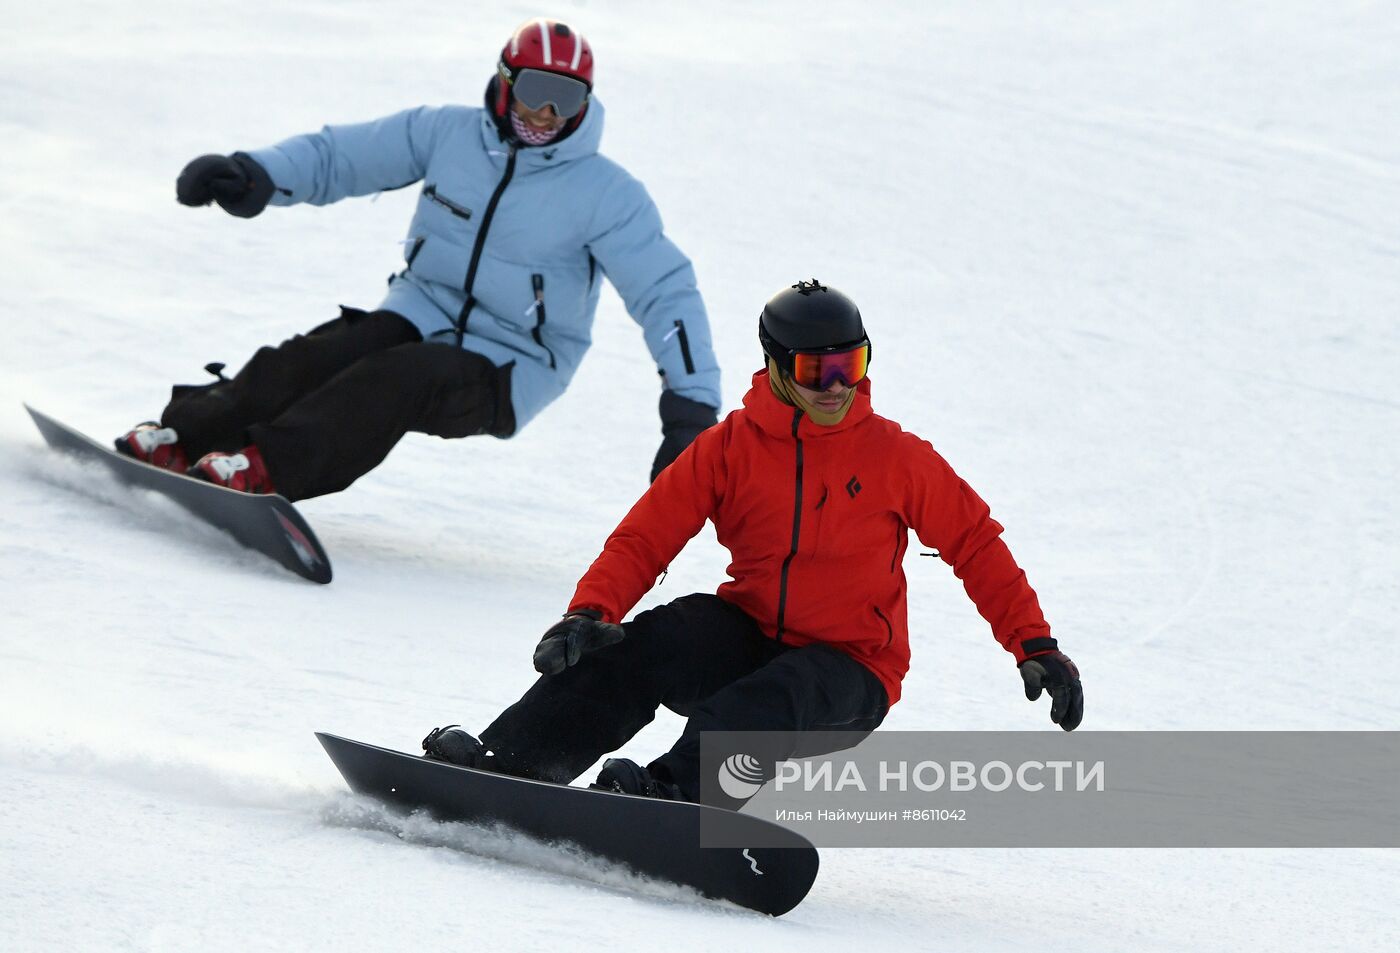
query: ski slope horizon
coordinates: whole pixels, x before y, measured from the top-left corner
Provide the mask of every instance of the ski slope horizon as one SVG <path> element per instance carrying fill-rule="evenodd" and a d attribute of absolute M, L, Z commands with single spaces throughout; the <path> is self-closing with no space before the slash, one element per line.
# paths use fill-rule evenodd
<path fill-rule="evenodd" d="M 642 491 L 659 438 L 655 368 L 615 292 L 605 290 L 590 352 L 567 394 L 512 440 L 410 438 L 348 492 L 299 504 L 336 566 L 330 587 L 308 585 L 159 500 L 121 489 L 41 446 L 22 401 L 103 441 L 161 410 L 170 388 L 334 316 L 337 305 L 374 306 L 398 262 L 415 190 L 240 219 L 174 202 L 174 176 L 196 154 L 260 147 L 325 124 L 365 120 L 424 103 L 477 103 L 508 31 L 534 14 L 567 19 L 593 43 L 607 123 L 601 148 L 647 184 L 675 241 L 695 262 L 732 411 L 760 363 L 755 320 L 764 300 L 795 280 L 818 277 L 855 297 L 871 330 L 874 410 L 929 440 L 988 501 L 1086 686 L 1085 730 L 1387 730 L 1400 724 L 1390 673 L 1397 626 L 1400 320 L 1400 11 L 1388 3 L 885 4 L 655 6 L 629 0 L 453 9 L 415 2 L 149 3 L 139 11 L 73 0 L 36 7 L 3 0 L 8 29 L 0 39 L 0 228 L 8 340 L 0 356 L 0 476 L 11 499 L 0 518 L 0 948 L 28 950 L 535 948 L 569 941 L 669 948 L 1025 950 L 1054 936 L 1083 950 L 1392 949 L 1400 935 L 1392 905 L 1400 864 L 1388 850 L 825 850 L 813 893 L 782 920 L 766 920 L 509 836 L 397 816 L 349 795 L 311 733 L 320 729 L 411 752 L 430 727 L 455 722 L 479 729 L 534 680 L 529 656 L 612 528 Z M 913 664 L 887 729 L 1055 730 L 944 565 L 913 545 L 907 558 Z M 727 558 L 706 528 L 638 609 L 721 583 Z M 644 761 L 670 745 L 682 722 L 665 711 L 620 753 Z"/>

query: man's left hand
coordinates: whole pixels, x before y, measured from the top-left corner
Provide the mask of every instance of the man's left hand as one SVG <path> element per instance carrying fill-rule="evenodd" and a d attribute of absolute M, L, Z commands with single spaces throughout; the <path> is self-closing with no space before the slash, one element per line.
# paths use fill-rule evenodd
<path fill-rule="evenodd" d="M 1025 693 L 1028 700 L 1035 701 L 1041 696 L 1042 690 L 1048 691 L 1052 699 L 1051 720 L 1065 731 L 1072 731 L 1081 723 L 1083 712 L 1083 693 L 1077 666 L 1068 656 L 1056 649 L 1027 659 L 1018 666 L 1024 682 Z"/>
<path fill-rule="evenodd" d="M 579 610 L 568 614 L 547 631 L 536 648 L 533 658 L 534 668 L 543 675 L 556 675 L 576 664 L 583 655 L 619 642 L 625 637 L 625 630 L 621 625 L 603 622 L 599 613 L 592 610 Z"/>

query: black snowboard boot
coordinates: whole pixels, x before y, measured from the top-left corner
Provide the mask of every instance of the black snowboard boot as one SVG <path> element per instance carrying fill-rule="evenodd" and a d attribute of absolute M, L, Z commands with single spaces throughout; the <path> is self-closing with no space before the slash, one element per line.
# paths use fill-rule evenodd
<path fill-rule="evenodd" d="M 628 759 L 613 758 L 606 761 L 592 788 L 620 793 L 666 800 L 685 800 L 678 786 L 666 779 L 653 776 L 649 770 Z"/>
<path fill-rule="evenodd" d="M 488 757 L 487 750 L 479 740 L 457 725 L 450 725 L 445 727 L 432 729 L 421 744 L 427 758 L 470 768 L 485 768 Z"/>

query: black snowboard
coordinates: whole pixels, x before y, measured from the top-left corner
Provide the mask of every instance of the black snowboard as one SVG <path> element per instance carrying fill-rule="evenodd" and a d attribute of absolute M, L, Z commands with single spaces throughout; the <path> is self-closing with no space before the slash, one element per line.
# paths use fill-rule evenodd
<path fill-rule="evenodd" d="M 288 500 L 278 495 L 258 495 L 239 492 L 141 462 L 122 455 L 26 405 L 25 406 L 47 443 L 56 449 L 104 464 L 121 483 L 161 493 L 208 523 L 231 534 L 238 542 L 271 558 L 302 577 L 318 583 L 330 583 L 332 576 L 330 561 L 306 521 Z"/>
<path fill-rule="evenodd" d="M 817 876 L 818 851 L 802 836 L 761 819 L 697 804 L 659 800 L 528 780 L 452 765 L 318 732 L 319 740 L 353 791 L 405 809 L 425 809 L 438 820 L 497 823 L 544 841 L 573 844 L 590 853 L 621 864 L 642 875 L 691 887 L 709 898 L 726 900 L 776 917 L 789 911 L 804 898 Z M 715 812 L 710 821 L 726 824 L 725 842 L 737 831 L 754 832 L 755 842 L 791 844 L 785 847 L 709 848 L 700 847 L 701 812 Z"/>

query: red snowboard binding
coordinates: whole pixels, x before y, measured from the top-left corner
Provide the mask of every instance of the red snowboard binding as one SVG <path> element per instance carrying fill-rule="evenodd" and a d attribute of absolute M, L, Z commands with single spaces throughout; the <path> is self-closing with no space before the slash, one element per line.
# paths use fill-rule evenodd
<path fill-rule="evenodd" d="M 232 453 L 218 451 L 207 454 L 188 470 L 188 475 L 215 484 L 243 492 L 255 494 L 272 494 L 276 493 L 259 449 L 253 444 L 242 450 Z"/>
<path fill-rule="evenodd" d="M 115 448 L 119 453 L 159 468 L 185 473 L 190 466 L 175 430 L 153 421 L 148 421 L 140 424 L 114 441 Z"/>

